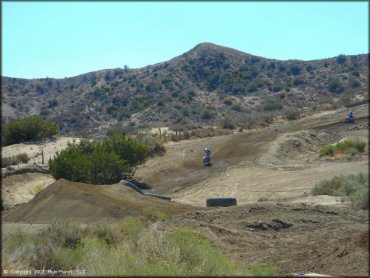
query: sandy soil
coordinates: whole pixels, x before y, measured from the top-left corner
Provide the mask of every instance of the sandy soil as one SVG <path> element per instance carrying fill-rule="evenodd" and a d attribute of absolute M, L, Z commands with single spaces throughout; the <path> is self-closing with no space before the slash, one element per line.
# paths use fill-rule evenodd
<path fill-rule="evenodd" d="M 25 203 L 32 199 L 38 191 L 43 189 L 51 184 L 56 181 L 51 175 L 38 173 L 25 173 L 25 174 L 9 176 L 2 179 L 2 197 L 4 201 L 4 207 L 7 208 L 20 204 Z"/>
<path fill-rule="evenodd" d="M 24 143 L 16 144 L 8 146 L 2 148 L 2 159 L 9 157 L 15 156 L 19 154 L 26 153 L 30 159 L 27 163 L 22 163 L 11 167 L 15 169 L 18 169 L 34 165 L 35 164 L 41 166 L 47 166 L 49 159 L 54 157 L 57 152 L 62 150 L 66 148 L 68 143 L 73 141 L 75 138 L 77 142 L 81 139 L 73 137 L 54 137 L 56 138 L 46 140 L 42 142 L 36 142 Z M 42 151 L 44 155 L 44 163 L 42 163 Z M 2 173 L 7 172 L 6 169 L 2 169 Z"/>

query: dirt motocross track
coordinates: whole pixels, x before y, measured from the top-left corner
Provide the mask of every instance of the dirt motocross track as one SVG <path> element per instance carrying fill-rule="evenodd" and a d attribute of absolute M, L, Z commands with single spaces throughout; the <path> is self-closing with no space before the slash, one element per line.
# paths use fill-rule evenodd
<path fill-rule="evenodd" d="M 170 195 L 173 201 L 169 202 L 141 195 L 120 184 L 96 186 L 59 180 L 48 186 L 28 202 L 3 212 L 3 227 L 25 223 L 49 223 L 55 219 L 66 219 L 87 223 L 105 219 L 116 220 L 128 216 L 141 216 L 147 206 L 159 208 L 172 217 L 157 223 L 150 227 L 154 231 L 167 231 L 179 226 L 187 226 L 193 228 L 195 232 L 210 239 L 219 250 L 241 260 L 248 267 L 255 263 L 271 263 L 279 268 L 281 274 L 296 272 L 313 272 L 334 275 L 368 275 L 368 212 L 348 209 L 348 202 L 339 197 L 323 196 L 311 196 L 310 191 L 319 180 L 331 178 L 336 175 L 362 172 L 368 173 L 368 154 L 330 158 L 320 157 L 320 148 L 327 144 L 335 143 L 345 138 L 359 138 L 364 141 L 368 141 L 368 104 L 352 108 L 357 119 L 356 124 L 346 124 L 341 122 L 347 113 L 347 109 L 324 112 L 295 121 L 277 123 L 265 129 L 248 131 L 231 135 L 174 142 L 166 144 L 167 153 L 163 156 L 151 159 L 137 169 L 136 179 L 151 186 L 151 192 Z M 237 197 L 238 206 L 218 209 L 204 207 L 208 197 Z M 213 166 L 205 168 L 202 164 L 203 149 L 207 146 L 212 150 Z"/>
<path fill-rule="evenodd" d="M 239 204 L 256 202 L 259 197 L 274 200 L 298 198 L 308 194 L 310 190 L 319 180 L 330 178 L 340 173 L 344 174 L 348 173 L 367 172 L 368 168 L 368 160 L 366 155 L 354 157 L 351 161 L 344 159 L 332 161 L 320 157 L 319 149 L 328 143 L 335 143 L 344 138 L 358 138 L 367 141 L 368 135 L 368 124 L 367 105 L 362 105 L 352 109 L 358 119 L 355 125 L 342 123 L 343 117 L 347 113 L 346 109 L 321 113 L 296 121 L 280 123 L 265 129 L 231 135 L 183 141 L 169 145 L 165 156 L 149 161 L 135 172 L 138 179 L 152 186 L 152 192 L 171 195 L 176 201 L 193 205 L 204 206 L 206 198 L 213 197 L 237 197 Z M 212 151 L 213 166 L 205 168 L 202 164 L 203 149 L 209 147 Z"/>

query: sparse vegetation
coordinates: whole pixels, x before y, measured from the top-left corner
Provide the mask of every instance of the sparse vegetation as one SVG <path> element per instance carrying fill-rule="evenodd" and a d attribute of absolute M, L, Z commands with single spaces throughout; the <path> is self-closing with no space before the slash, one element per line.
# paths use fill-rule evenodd
<path fill-rule="evenodd" d="M 54 80 L 19 80 L 15 78 L 4 78 L 4 103 L 11 106 L 18 115 L 26 115 L 35 109 L 46 118 L 56 120 L 62 133 L 89 134 L 100 132 L 102 136 L 106 129 L 99 131 L 96 124 L 107 126 L 117 122 L 126 124 L 134 114 L 136 125 L 149 124 L 154 126 L 179 124 L 204 122 L 208 124 L 221 126 L 223 117 L 230 117 L 237 123 L 243 120 L 243 115 L 234 112 L 246 112 L 255 110 L 256 106 L 249 103 L 245 97 L 259 96 L 258 104 L 262 103 L 262 111 L 264 102 L 271 96 L 270 92 L 291 92 L 281 103 L 289 109 L 297 108 L 298 91 L 305 92 L 306 100 L 298 103 L 307 107 L 318 105 L 326 98 L 325 88 L 334 94 L 346 93 L 350 95 L 354 93 L 365 94 L 366 85 L 359 77 L 367 75 L 367 55 L 349 56 L 339 55 L 338 57 L 315 61 L 279 61 L 246 55 L 242 53 L 220 47 L 214 56 L 212 50 L 199 55 L 191 51 L 185 55 L 179 64 L 169 61 L 160 65 L 149 66 L 135 72 L 127 69 L 115 69 L 81 75 L 81 82 L 76 82 L 72 79 Z M 87 96 L 82 99 L 76 97 L 85 92 Z M 217 112 L 207 107 L 217 107 Z M 30 98 L 21 98 L 25 93 Z M 67 103 L 61 100 L 71 98 Z M 81 107 L 86 107 L 82 114 Z M 276 108 L 275 113 L 281 115 Z M 232 106 L 238 103 L 242 106 Z M 211 99 L 217 96 L 217 100 Z"/>
<path fill-rule="evenodd" d="M 360 173 L 356 175 L 344 175 L 336 176 L 329 180 L 324 180 L 315 185 L 314 189 L 312 191 L 312 195 L 319 195 L 342 196 L 349 196 L 351 203 L 352 208 L 357 209 L 369 209 L 369 201 L 368 194 L 369 188 L 368 175 Z"/>
<path fill-rule="evenodd" d="M 43 120 L 41 116 L 32 116 L 21 119 L 13 120 L 7 124 L 3 126 L 2 135 L 2 141 L 4 146 L 25 142 L 44 139 L 49 138 L 58 133 L 56 123 L 52 122 L 48 123 Z"/>
<path fill-rule="evenodd" d="M 363 153 L 364 152 L 367 145 L 367 143 L 359 140 L 358 139 L 354 140 L 348 139 L 342 142 L 338 143 L 335 145 L 327 145 L 323 147 L 320 151 L 321 155 L 333 156 L 338 153 L 344 153 L 352 155 L 359 153 Z"/>
<path fill-rule="evenodd" d="M 9 157 L 2 157 L 2 168 L 4 168 L 12 165 L 16 165 L 20 163 L 27 163 L 30 159 L 27 154 L 28 153 L 22 153 L 15 156 Z"/>

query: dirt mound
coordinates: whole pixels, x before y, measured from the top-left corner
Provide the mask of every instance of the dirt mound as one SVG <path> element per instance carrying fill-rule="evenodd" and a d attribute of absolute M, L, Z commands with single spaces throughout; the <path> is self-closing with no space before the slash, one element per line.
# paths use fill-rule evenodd
<path fill-rule="evenodd" d="M 73 182 L 62 179 L 50 185 L 35 196 L 32 200 L 25 204 L 17 206 L 5 213 L 3 221 L 8 222 L 41 223 L 48 223 L 55 219 L 62 219 L 77 220 L 83 222 L 91 222 L 99 220 L 103 218 L 122 218 L 128 216 L 137 216 L 143 214 L 143 209 L 150 206 L 155 207 L 170 215 L 190 211 L 197 208 L 188 206 L 162 200 L 142 195 L 125 186 L 119 184 L 109 185 L 95 185 Z"/>
<path fill-rule="evenodd" d="M 357 212 L 347 208 L 336 208 L 324 206 L 311 206 L 303 204 L 276 204 L 258 204 L 224 208 L 205 211 L 196 211 L 175 216 L 165 221 L 152 225 L 152 230 L 167 231 L 179 226 L 185 226 L 190 227 L 200 234 L 209 238 L 214 245 L 222 251 L 242 260 L 246 267 L 256 263 L 261 264 L 272 263 L 280 269 L 281 273 L 304 272 L 314 272 L 338 276 L 344 274 L 354 276 L 367 276 L 369 272 L 368 265 L 368 253 L 369 247 L 368 236 L 368 217 L 366 212 Z"/>

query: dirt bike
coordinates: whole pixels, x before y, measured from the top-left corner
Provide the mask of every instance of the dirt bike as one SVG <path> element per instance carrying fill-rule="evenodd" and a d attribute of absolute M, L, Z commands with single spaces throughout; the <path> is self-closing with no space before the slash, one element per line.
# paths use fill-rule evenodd
<path fill-rule="evenodd" d="M 206 167 L 208 167 L 212 166 L 211 158 L 206 156 L 204 156 L 203 159 L 203 165 Z"/>
<path fill-rule="evenodd" d="M 343 122 L 344 123 L 350 123 L 354 124 L 355 122 L 355 118 L 354 117 L 352 118 L 348 118 L 348 117 L 344 119 Z"/>

